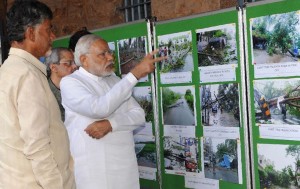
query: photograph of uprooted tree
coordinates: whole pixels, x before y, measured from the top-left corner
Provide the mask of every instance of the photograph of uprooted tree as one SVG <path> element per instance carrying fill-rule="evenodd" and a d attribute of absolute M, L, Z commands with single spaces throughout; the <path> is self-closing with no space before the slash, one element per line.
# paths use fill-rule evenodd
<path fill-rule="evenodd" d="M 186 31 L 188 32 L 183 32 L 177 33 L 158 36 L 159 56 L 165 56 L 169 57 L 167 59 L 160 62 L 160 71 L 163 73 L 184 72 L 193 71 L 194 69 L 193 59 L 192 52 L 192 36 L 190 31 Z"/>
<path fill-rule="evenodd" d="M 200 88 L 201 110 L 201 114 L 202 122 L 203 126 L 209 126 L 232 127 L 240 127 L 240 119 L 239 96 L 239 88 L 237 83 L 229 83 L 225 84 L 202 85 Z"/>
<path fill-rule="evenodd" d="M 239 176 L 238 171 L 239 171 L 237 147 L 237 139 L 216 138 L 210 137 L 205 137 L 203 143 L 204 168 L 205 178 L 207 178 L 219 180 L 223 180 L 228 182 L 239 183 Z"/>
<path fill-rule="evenodd" d="M 165 125 L 179 125 L 194 126 L 195 124 L 195 112 L 194 108 L 195 89 L 193 86 L 177 86 L 175 87 L 162 87 L 162 100 L 163 116 L 163 120 Z"/>
<path fill-rule="evenodd" d="M 114 59 L 115 73 L 118 73 L 119 70 L 117 68 L 118 63 L 117 60 L 118 60 L 116 54 L 115 42 L 108 42 L 109 49 L 112 51 Z"/>
<path fill-rule="evenodd" d="M 152 97 L 151 88 L 146 86 L 147 87 L 134 87 L 133 94 L 133 96 L 135 99 L 143 109 L 144 109 L 146 122 L 152 122 L 153 118 Z"/>
<path fill-rule="evenodd" d="M 154 136 L 140 135 L 134 135 L 135 149 L 138 165 L 143 167 L 156 168 L 156 149 L 155 138 Z"/>
<path fill-rule="evenodd" d="M 175 136 L 165 136 L 163 141 L 164 149 L 164 163 L 166 171 L 166 172 L 170 173 L 179 174 L 184 174 L 187 172 L 197 172 L 199 171 L 198 166 L 198 142 L 196 138 Z"/>
<path fill-rule="evenodd" d="M 300 15 L 299 11 L 289 12 L 290 13 L 277 14 L 265 16 L 254 18 L 250 20 L 252 36 L 252 58 L 253 64 L 281 63 L 290 62 L 296 62 L 300 60 Z"/>
<path fill-rule="evenodd" d="M 204 29 L 196 30 L 197 41 L 198 63 L 199 67 L 210 66 L 224 65 L 231 64 L 237 64 L 238 59 L 237 56 L 236 28 L 235 23 L 223 25 Z"/>
<path fill-rule="evenodd" d="M 258 152 L 258 162 L 259 184 L 261 189 L 300 189 L 300 145 L 292 145 L 270 144 L 257 144 Z M 276 155 L 273 153 L 276 152 Z"/>
<path fill-rule="evenodd" d="M 118 42 L 119 62 L 121 73 L 123 75 L 127 74 L 131 69 L 143 59 L 146 54 L 146 39 L 145 35 L 140 37 L 136 37 L 127 39 L 119 40 Z"/>
<path fill-rule="evenodd" d="M 300 106 L 300 79 L 269 79 L 267 80 L 254 80 L 254 99 L 255 117 L 255 121 L 258 125 L 261 124 L 271 124 L 300 125 L 300 114 L 299 110 Z"/>

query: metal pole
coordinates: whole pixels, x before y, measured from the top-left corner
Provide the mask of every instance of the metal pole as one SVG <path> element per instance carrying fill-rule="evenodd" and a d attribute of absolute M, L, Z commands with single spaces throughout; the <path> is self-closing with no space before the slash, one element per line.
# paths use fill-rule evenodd
<path fill-rule="evenodd" d="M 159 125 L 158 106 L 158 95 L 156 94 L 158 90 L 157 78 L 157 69 L 155 69 L 155 73 L 151 73 L 151 84 L 152 94 L 153 108 L 154 120 L 155 134 L 157 161 L 157 169 L 159 188 L 162 189 L 161 161 L 160 150 L 160 129 Z M 156 36 L 155 31 L 155 27 L 156 17 L 149 17 L 146 19 L 147 23 L 148 42 L 148 46 L 149 52 L 153 51 L 156 46 L 156 41 L 154 37 Z M 155 66 L 157 66 L 156 63 Z"/>
<path fill-rule="evenodd" d="M 238 15 L 239 39 L 240 39 L 239 44 L 240 56 L 241 76 L 245 76 L 241 80 L 241 88 L 242 96 L 246 97 L 242 99 L 242 103 L 243 107 L 242 110 L 244 130 L 245 149 L 246 167 L 246 182 L 247 188 L 251 189 L 255 189 L 255 186 L 253 178 L 254 169 L 252 159 L 253 161 L 252 144 L 252 123 L 250 114 L 251 110 L 251 104 L 249 93 L 250 89 L 249 68 L 248 64 L 247 47 L 247 37 L 246 8 L 245 10 L 246 4 L 241 0 L 237 0 L 238 5 L 237 6 Z"/>
<path fill-rule="evenodd" d="M 237 0 L 238 7 L 242 8 L 243 6 L 244 8 L 245 2 L 244 4 L 244 0 Z"/>

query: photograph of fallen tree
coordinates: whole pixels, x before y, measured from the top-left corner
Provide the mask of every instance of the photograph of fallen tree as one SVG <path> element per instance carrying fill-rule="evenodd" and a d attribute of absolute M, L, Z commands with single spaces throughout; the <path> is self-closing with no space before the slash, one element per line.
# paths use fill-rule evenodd
<path fill-rule="evenodd" d="M 251 20 L 250 19 L 252 35 L 252 40 L 253 64 L 279 63 L 290 62 L 296 62 L 300 60 L 300 16 L 299 12 L 290 12 L 288 13 L 271 15 L 255 18 Z"/>
<path fill-rule="evenodd" d="M 262 189 L 296 189 L 300 188 L 300 145 L 290 145 L 268 144 L 258 144 L 258 168 L 260 187 Z M 273 153 L 276 152 L 276 155 Z"/>
<path fill-rule="evenodd" d="M 236 24 L 227 24 L 225 25 L 219 26 L 211 28 L 202 29 L 196 31 L 197 40 L 198 60 L 199 67 L 210 66 L 224 65 L 231 64 L 237 64 L 237 60 L 238 60 L 237 56 L 236 33 Z"/>
<path fill-rule="evenodd" d="M 274 79 L 272 80 L 258 80 L 254 81 L 254 96 L 255 118 L 257 124 L 271 124 L 296 125 L 300 125 L 300 110 L 299 112 L 300 104 L 300 79 Z"/>

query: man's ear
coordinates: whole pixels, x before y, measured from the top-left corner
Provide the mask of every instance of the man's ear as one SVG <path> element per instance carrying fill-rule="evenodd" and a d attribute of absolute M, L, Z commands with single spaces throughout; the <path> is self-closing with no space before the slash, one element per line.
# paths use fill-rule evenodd
<path fill-rule="evenodd" d="M 50 64 L 50 67 L 49 65 L 51 72 L 57 72 L 58 70 L 56 65 L 54 64 Z"/>
<path fill-rule="evenodd" d="M 87 67 L 88 63 L 87 65 L 87 56 L 85 55 L 81 55 L 79 59 L 80 59 L 80 62 L 82 66 Z"/>
<path fill-rule="evenodd" d="M 26 29 L 25 34 L 25 39 L 27 39 L 31 41 L 35 41 L 35 31 L 33 27 L 30 26 Z"/>

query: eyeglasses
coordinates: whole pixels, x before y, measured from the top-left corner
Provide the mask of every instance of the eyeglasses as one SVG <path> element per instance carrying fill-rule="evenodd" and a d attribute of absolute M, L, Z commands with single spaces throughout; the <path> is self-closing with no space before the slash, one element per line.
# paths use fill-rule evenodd
<path fill-rule="evenodd" d="M 75 64 L 74 60 L 68 60 L 64 61 L 61 61 L 58 63 L 63 64 L 64 64 L 69 67 L 73 65 L 75 65 Z"/>
<path fill-rule="evenodd" d="M 99 53 L 86 53 L 89 54 L 95 54 L 96 56 L 107 57 L 105 56 L 109 55 L 113 56 L 114 54 L 114 52 L 110 50 L 105 50 Z"/>

